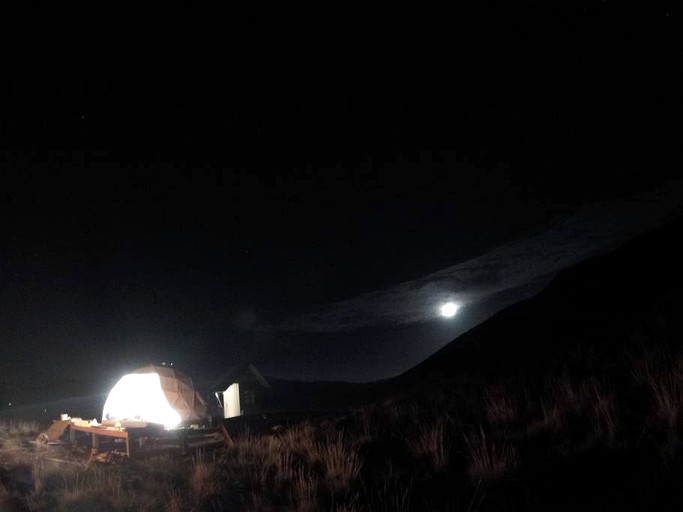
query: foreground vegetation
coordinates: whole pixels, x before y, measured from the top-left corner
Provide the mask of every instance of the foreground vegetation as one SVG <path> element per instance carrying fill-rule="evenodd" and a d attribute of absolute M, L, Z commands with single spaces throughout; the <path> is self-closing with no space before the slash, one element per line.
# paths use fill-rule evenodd
<path fill-rule="evenodd" d="M 356 511 L 621 510 L 682 510 L 683 358 L 661 350 L 625 355 L 610 373 L 569 372 L 537 378 L 511 377 L 490 382 L 481 389 L 470 389 L 466 384 L 446 391 L 420 391 L 417 396 L 388 400 L 343 416 L 260 433 L 243 432 L 221 448 L 188 456 L 162 455 L 111 464 L 87 464 L 87 449 L 78 447 L 55 457 L 56 446 L 45 450 L 26 443 L 42 429 L 36 422 L 0 423 L 0 510 L 116 510 L 319 511 Z"/>

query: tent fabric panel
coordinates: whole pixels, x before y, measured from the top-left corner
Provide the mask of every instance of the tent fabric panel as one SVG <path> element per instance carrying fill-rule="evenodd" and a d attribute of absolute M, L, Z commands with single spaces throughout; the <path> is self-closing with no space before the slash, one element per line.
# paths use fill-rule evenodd
<path fill-rule="evenodd" d="M 201 397 L 195 390 L 191 379 L 174 369 L 166 366 L 159 366 L 150 365 L 137 369 L 132 373 L 156 373 L 159 377 L 161 388 L 169 405 L 181 415 L 182 421 L 195 420 L 203 418 L 206 413 L 206 406 L 204 401 Z"/>

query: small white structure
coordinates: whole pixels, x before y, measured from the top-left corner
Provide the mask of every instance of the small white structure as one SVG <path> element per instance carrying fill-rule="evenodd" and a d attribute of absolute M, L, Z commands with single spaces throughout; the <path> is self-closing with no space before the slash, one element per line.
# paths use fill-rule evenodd
<path fill-rule="evenodd" d="M 224 418 L 231 418 L 241 415 L 239 383 L 232 383 L 226 390 L 222 392 L 223 396 L 223 400 Z"/>
<path fill-rule="evenodd" d="M 220 389 L 227 385 L 225 390 L 214 392 L 219 405 L 223 410 L 223 418 L 231 418 L 247 414 L 251 414 L 262 411 L 267 405 L 267 401 L 271 386 L 265 378 L 254 365 L 250 364 L 232 368 L 216 383 L 214 389 Z"/>

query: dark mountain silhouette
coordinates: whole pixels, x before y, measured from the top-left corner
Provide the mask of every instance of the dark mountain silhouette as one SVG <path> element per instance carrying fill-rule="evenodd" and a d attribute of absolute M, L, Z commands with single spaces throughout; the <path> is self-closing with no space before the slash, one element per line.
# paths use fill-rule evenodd
<path fill-rule="evenodd" d="M 453 341 L 412 369 L 392 380 L 394 385 L 409 386 L 419 383 L 449 384 L 468 376 L 477 379 L 518 374 L 533 376 L 559 371 L 608 371 L 618 365 L 618 360 L 625 351 L 639 350 L 655 343 L 668 345 L 668 350 L 676 352 L 683 341 L 683 289 L 683 219 L 679 218 L 655 230 L 639 236 L 613 251 L 583 262 L 560 272 L 544 290 L 534 297 L 512 305 Z"/>
<path fill-rule="evenodd" d="M 508 307 L 454 340 L 414 368 L 394 378 L 368 384 L 354 384 L 339 382 L 298 382 L 278 380 L 274 390 L 280 408 L 293 410 L 340 409 L 404 395 L 424 396 L 441 387 L 445 392 L 454 387 L 464 387 L 477 395 L 477 390 L 499 379 L 521 376 L 528 380 L 565 372 L 576 377 L 589 374 L 607 374 L 618 380 L 628 370 L 628 355 L 658 344 L 675 353 L 683 342 L 683 251 L 683 217 L 635 238 L 616 249 L 559 272 L 546 288 L 537 295 Z"/>

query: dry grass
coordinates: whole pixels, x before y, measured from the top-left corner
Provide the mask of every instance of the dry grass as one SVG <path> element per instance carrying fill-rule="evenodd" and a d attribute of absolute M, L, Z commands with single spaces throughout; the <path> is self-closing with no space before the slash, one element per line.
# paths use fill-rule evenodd
<path fill-rule="evenodd" d="M 437 472 L 445 470 L 448 466 L 451 447 L 448 426 L 448 416 L 442 416 L 435 419 L 431 423 L 420 428 L 416 438 L 408 441 L 408 448 L 414 456 L 428 459 L 431 463 L 433 469 Z"/>
<path fill-rule="evenodd" d="M 664 427 L 671 432 L 677 430 L 681 423 L 683 408 L 683 358 L 679 358 L 678 360 L 665 367 L 660 368 L 658 371 L 648 368 L 647 383 L 652 394 L 653 406 L 654 413 Z"/>
<path fill-rule="evenodd" d="M 261 510 L 281 506 L 282 496 L 288 497 L 294 510 L 317 510 L 322 485 L 329 495 L 344 496 L 359 475 L 362 464 L 362 460 L 356 448 L 346 441 L 341 431 L 331 438 L 309 422 L 281 431 L 278 435 L 256 436 L 245 435 L 238 438 L 228 450 L 223 464 L 229 466 L 228 472 L 233 479 L 249 482 L 248 487 L 252 490 L 251 503 L 252 510 Z M 338 502 L 338 506 L 351 504 Z"/>
<path fill-rule="evenodd" d="M 683 421 L 683 355 L 675 357 L 665 348 L 655 349 L 645 349 L 638 355 L 628 354 L 627 359 L 633 378 L 640 384 L 645 386 L 650 391 L 652 412 L 658 423 L 663 429 L 673 433 L 680 428 Z"/>
<path fill-rule="evenodd" d="M 517 467 L 518 463 L 517 451 L 512 445 L 507 442 L 497 443 L 488 438 L 483 429 L 480 428 L 478 432 L 474 432 L 465 437 L 466 449 L 468 461 L 468 467 L 467 472 L 471 479 L 475 481 L 491 481 L 499 479 Z"/>
<path fill-rule="evenodd" d="M 318 508 L 318 500 L 317 481 L 314 475 L 307 471 L 300 469 L 295 472 L 292 484 L 291 500 L 296 510 L 303 512 L 315 512 Z"/>
<path fill-rule="evenodd" d="M 408 430 L 413 429 L 418 426 L 423 415 L 423 410 L 418 403 L 412 400 L 399 401 L 391 400 L 387 400 L 382 404 L 380 421 L 388 428 L 393 435 L 402 435 Z"/>
<path fill-rule="evenodd" d="M 8 421 L 0 421 L 0 439 L 11 437 L 24 437 L 36 435 L 43 429 L 42 425 L 38 422 L 35 421 L 12 420 Z"/>
<path fill-rule="evenodd" d="M 194 457 L 190 468 L 189 479 L 189 485 L 195 500 L 199 502 L 203 502 L 216 494 L 219 490 L 219 482 L 216 478 L 217 469 L 215 456 L 207 454 L 203 451 L 199 451 Z"/>
<path fill-rule="evenodd" d="M 335 512 L 361 512 L 362 509 L 358 508 L 359 507 L 355 504 L 342 504 L 344 505 L 339 505 L 335 506 L 334 511 Z"/>
<path fill-rule="evenodd" d="M 27 506 L 21 498 L 21 497 L 13 494 L 9 494 L 5 497 L 0 489 L 0 509 L 4 512 L 28 512 L 33 509 L 27 508 Z"/>
<path fill-rule="evenodd" d="M 305 463 L 310 466 L 314 466 L 319 465 L 321 461 L 317 430 L 309 423 L 304 423 L 286 430 L 279 438 L 279 442 L 286 446 L 288 451 L 298 457 Z"/>
<path fill-rule="evenodd" d="M 411 510 L 411 500 L 412 482 L 408 484 L 403 484 L 392 478 L 385 478 L 378 482 L 370 489 L 365 490 L 367 496 L 366 500 L 369 505 L 367 509 L 376 512 L 407 512 Z"/>
<path fill-rule="evenodd" d="M 672 441 L 683 425 L 683 362 L 655 358 L 640 362 L 636 373 L 639 384 L 627 383 L 627 394 L 609 384 L 620 381 L 605 374 L 579 379 L 565 374 L 537 384 L 527 381 L 517 386 L 492 385 L 472 396 L 484 399 L 418 404 L 412 400 L 392 401 L 318 424 L 307 422 L 269 434 L 236 436 L 232 444 L 211 452 L 199 452 L 190 457 L 157 456 L 117 465 L 67 466 L 47 462 L 47 455 L 55 446 L 34 451 L 27 442 L 41 431 L 40 425 L 30 422 L 0 423 L 0 462 L 11 469 L 11 482 L 0 464 L 0 510 L 131 510 L 150 511 L 165 510 L 272 511 L 401 512 L 411 510 L 506 510 L 504 493 L 513 488 L 533 500 L 553 494 L 535 487 L 551 467 L 558 490 L 563 476 L 579 479 L 584 471 L 594 480 L 601 475 L 603 465 L 609 470 L 619 470 L 622 458 L 634 455 L 645 472 L 681 468 L 681 448 Z M 667 456 L 663 466 L 661 457 L 651 457 L 648 448 Z M 526 467 L 517 473 L 521 453 Z M 669 477 L 663 473 L 656 475 L 658 481 Z M 629 402 L 630 392 L 638 401 Z"/>
<path fill-rule="evenodd" d="M 565 373 L 564 375 L 550 380 L 547 387 L 547 393 L 550 397 L 552 402 L 558 405 L 562 410 L 575 412 L 583 408 L 590 403 L 592 398 L 591 391 L 594 387 L 594 382 L 590 381 L 577 381 Z"/>
<path fill-rule="evenodd" d="M 168 486 L 166 490 L 167 499 L 163 505 L 163 510 L 166 512 L 182 512 L 184 508 L 183 498 L 180 490 L 172 486 Z"/>
<path fill-rule="evenodd" d="M 325 480 L 328 486 L 333 492 L 337 492 L 345 490 L 349 488 L 351 482 L 357 478 L 360 472 L 362 465 L 362 461 L 358 453 L 350 446 L 346 445 L 343 441 L 343 435 L 340 433 L 337 438 L 321 443 L 317 444 L 318 454 L 317 458 L 321 460 L 324 468 Z"/>
<path fill-rule="evenodd" d="M 35 421 L 19 421 L 12 420 L 8 421 L 0 421 L 0 448 L 6 450 L 20 450 L 27 440 L 35 438 L 39 432 L 43 430 L 41 424 Z"/>
<path fill-rule="evenodd" d="M 519 420 L 519 402 L 516 396 L 501 386 L 499 385 L 488 388 L 484 394 L 484 402 L 485 414 L 488 421 L 492 423 L 511 423 Z"/>
<path fill-rule="evenodd" d="M 356 440 L 356 445 L 362 445 L 377 440 L 381 434 L 381 427 L 382 423 L 378 414 L 376 406 L 363 408 L 355 417 L 355 422 L 358 426 L 358 434 Z"/>
<path fill-rule="evenodd" d="M 606 439 L 610 443 L 614 442 L 616 436 L 617 426 L 617 417 L 615 404 L 615 400 L 613 396 L 604 392 L 597 386 L 595 385 L 593 399 L 591 405 L 591 410 L 594 428 L 594 436 Z"/>
<path fill-rule="evenodd" d="M 45 462 L 43 459 L 36 458 L 33 464 L 33 469 L 32 473 L 33 479 L 33 489 L 34 495 L 40 496 L 45 492 L 46 488 L 46 480 L 47 482 Z"/>
<path fill-rule="evenodd" d="M 558 433 L 562 432 L 565 427 L 564 422 L 564 414 L 562 408 L 557 404 L 548 404 L 545 399 L 541 399 L 540 410 L 540 416 L 531 419 L 526 426 L 526 431 L 527 435 L 532 436 L 536 435 L 542 432 L 547 432 Z"/>
<path fill-rule="evenodd" d="M 539 409 L 540 413 L 529 419 L 526 424 L 526 431 L 527 435 L 533 436 L 543 432 L 559 435 L 565 435 L 573 429 L 573 422 L 586 415 L 591 416 L 597 434 L 613 436 L 616 428 L 615 411 L 613 398 L 602 390 L 602 386 L 594 379 L 586 379 L 578 381 L 565 374 L 561 376 L 552 378 L 546 382 L 539 400 Z"/>
<path fill-rule="evenodd" d="M 63 486 L 56 490 L 59 506 L 58 510 L 71 511 L 112 510 L 123 510 L 130 509 L 135 503 L 135 495 L 125 489 L 124 483 L 119 475 L 106 471 L 106 468 L 97 468 L 86 471 L 78 471 L 69 479 L 65 481 Z"/>

